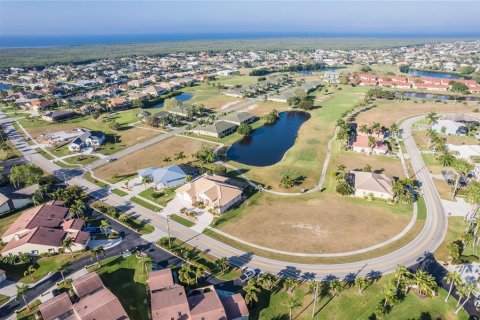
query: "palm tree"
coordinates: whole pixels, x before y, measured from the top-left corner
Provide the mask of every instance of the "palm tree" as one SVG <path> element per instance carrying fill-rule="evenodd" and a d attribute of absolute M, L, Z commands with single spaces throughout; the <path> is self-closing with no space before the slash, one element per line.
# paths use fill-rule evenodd
<path fill-rule="evenodd" d="M 23 300 L 27 308 L 27 310 L 30 310 L 30 307 L 25 298 L 25 295 L 28 290 L 28 286 L 26 284 L 22 284 L 19 286 L 20 285 L 16 285 L 17 290 L 17 294 L 16 298 L 17 302 L 20 298 L 23 298 Z"/>
<path fill-rule="evenodd" d="M 291 292 L 296 284 L 297 282 L 294 278 L 290 277 L 288 277 L 285 281 L 284 285 L 289 293 L 290 292 Z"/>
<path fill-rule="evenodd" d="M 436 290 L 437 286 L 437 284 L 434 277 L 426 272 L 420 269 L 416 269 L 418 270 L 413 274 L 413 278 L 412 280 L 417 286 L 419 293 L 427 296 L 431 296 L 432 295 L 432 291 Z"/>
<path fill-rule="evenodd" d="M 151 268 L 153 262 L 151 257 L 147 255 L 142 258 L 143 269 L 145 273 L 146 273 L 149 268 Z"/>
<path fill-rule="evenodd" d="M 196 264 L 198 265 L 194 265 L 193 270 L 195 277 L 195 283 L 199 284 L 198 283 L 198 279 L 204 274 L 205 270 L 200 264 Z"/>
<path fill-rule="evenodd" d="M 343 289 L 343 285 L 341 281 L 338 279 L 334 279 L 330 281 L 329 284 L 330 289 L 334 292 L 334 297 L 338 295 L 342 290 Z"/>
<path fill-rule="evenodd" d="M 445 281 L 450 284 L 449 290 L 446 299 L 445 297 L 445 302 L 448 302 L 448 300 L 451 294 L 452 290 L 454 286 L 456 287 L 461 284 L 461 277 L 457 272 L 453 271 L 452 272 L 448 272 L 446 276 L 444 278 Z"/>
<path fill-rule="evenodd" d="M 185 284 L 186 282 L 189 287 L 191 280 L 192 282 L 192 274 L 191 276 L 192 270 L 191 265 L 187 263 L 184 263 L 178 273 L 180 281 L 184 282 Z"/>
<path fill-rule="evenodd" d="M 298 299 L 298 298 L 292 296 L 288 296 L 287 300 L 285 304 L 285 305 L 289 310 L 289 319 L 292 320 L 292 310 L 297 307 L 301 305 Z"/>
<path fill-rule="evenodd" d="M 344 173 L 346 169 L 346 167 L 343 163 L 339 163 L 338 165 L 337 163 L 337 172 L 342 173 Z"/>
<path fill-rule="evenodd" d="M 86 209 L 86 207 L 83 201 L 81 200 L 76 200 L 74 204 L 71 206 L 69 211 L 71 216 L 75 216 L 78 218 L 84 217 Z"/>
<path fill-rule="evenodd" d="M 462 159 L 456 159 L 453 163 L 453 167 L 456 171 L 457 176 L 456 179 L 454 189 L 452 196 L 452 200 L 455 197 L 461 175 L 466 175 L 473 169 L 473 165 L 467 161 Z"/>
<path fill-rule="evenodd" d="M 377 134 L 377 136 L 379 136 L 382 131 L 382 127 L 381 127 L 380 123 L 376 122 L 374 122 L 371 129 L 373 129 L 371 130 Z"/>
<path fill-rule="evenodd" d="M 397 279 L 396 288 L 397 292 L 399 288 L 401 282 L 411 277 L 411 273 L 407 268 L 406 266 L 402 265 L 398 265 L 396 269 L 395 270 L 394 275 Z"/>
<path fill-rule="evenodd" d="M 243 287 L 243 291 L 245 292 L 245 302 L 248 304 L 252 305 L 253 301 L 257 302 L 258 300 L 258 293 L 260 292 L 260 288 L 258 288 L 254 280 L 252 279 L 250 279 L 247 284 L 247 285 Z"/>
<path fill-rule="evenodd" d="M 436 123 L 439 118 L 437 114 L 435 114 L 437 113 L 433 111 L 429 113 L 426 118 L 427 118 L 427 119 L 430 125 L 431 124 Z"/>
<path fill-rule="evenodd" d="M 71 256 L 73 259 L 73 251 L 72 247 L 76 244 L 74 244 L 74 239 L 70 237 L 66 237 L 62 242 L 62 247 L 64 250 L 68 250 L 71 252 Z"/>
<path fill-rule="evenodd" d="M 111 225 L 109 221 L 105 219 L 102 219 L 100 225 L 100 229 L 105 233 L 103 234 L 107 234 L 107 232 Z"/>
<path fill-rule="evenodd" d="M 222 257 L 222 258 L 215 261 L 215 263 L 216 267 L 220 269 L 223 274 L 229 266 L 228 259 L 226 257 Z"/>
<path fill-rule="evenodd" d="M 362 124 L 361 126 L 360 124 L 359 131 L 360 132 L 364 134 L 366 134 L 370 131 L 369 130 L 366 124 Z"/>
<path fill-rule="evenodd" d="M 363 277 L 356 277 L 355 280 L 354 284 L 357 289 L 359 290 L 359 294 L 362 294 L 363 296 L 364 291 L 368 285 L 369 284 L 369 280 L 367 278 Z"/>
<path fill-rule="evenodd" d="M 119 216 L 119 220 L 123 222 L 125 222 L 129 220 L 130 218 L 129 214 L 125 213 L 123 213 Z"/>
<path fill-rule="evenodd" d="M 396 300 L 397 290 L 390 285 L 387 285 L 384 289 L 384 307 L 387 307 L 388 305 L 392 306 L 395 302 Z"/>
<path fill-rule="evenodd" d="M 24 271 L 24 276 L 30 276 L 30 277 L 33 281 L 33 274 L 36 270 L 36 268 L 32 265 L 31 264 L 25 272 Z"/>
<path fill-rule="evenodd" d="M 458 308 L 455 312 L 455 314 L 459 314 L 458 313 L 463 307 L 466 303 L 470 297 L 471 294 L 477 291 L 477 287 L 476 283 L 471 282 L 467 282 L 467 283 L 459 288 L 459 289 L 462 288 L 461 290 L 457 290 L 459 295 L 460 295 L 460 291 L 465 298 L 463 302 Z M 460 297 L 459 300 L 460 302 Z"/>
<path fill-rule="evenodd" d="M 390 131 L 394 137 L 396 137 L 399 129 L 399 127 L 395 121 L 390 127 Z"/>
<path fill-rule="evenodd" d="M 56 271 L 60 273 L 63 281 L 65 281 L 64 273 L 66 270 L 65 266 L 62 264 L 60 265 L 58 265 L 56 269 Z"/>
<path fill-rule="evenodd" d="M 275 276 L 273 274 L 266 272 L 261 276 L 260 281 L 262 287 L 267 290 L 271 290 L 275 284 L 277 280 Z"/>
<path fill-rule="evenodd" d="M 172 157 L 165 156 L 163 160 L 163 162 L 168 163 L 172 161 L 171 158 Z"/>
<path fill-rule="evenodd" d="M 368 136 L 368 146 L 372 149 L 371 151 L 372 153 L 374 148 L 377 144 L 377 140 L 372 136 Z"/>
<path fill-rule="evenodd" d="M 182 160 L 186 158 L 186 157 L 183 151 L 181 151 L 179 152 L 174 155 L 176 161 L 177 160 Z"/>

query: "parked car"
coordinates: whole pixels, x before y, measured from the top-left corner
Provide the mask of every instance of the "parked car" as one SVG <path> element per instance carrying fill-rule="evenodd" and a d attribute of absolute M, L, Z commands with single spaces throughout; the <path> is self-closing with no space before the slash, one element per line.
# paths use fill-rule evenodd
<path fill-rule="evenodd" d="M 128 250 L 125 251 L 121 253 L 123 254 L 121 254 L 123 258 L 126 258 L 132 255 L 132 253 Z"/>
<path fill-rule="evenodd" d="M 243 282 L 245 282 L 251 279 L 256 277 L 259 273 L 260 275 L 260 270 L 258 269 L 246 269 L 240 277 L 239 280 Z"/>
<path fill-rule="evenodd" d="M 112 162 L 116 160 L 116 158 L 107 158 L 106 161 L 108 162 Z"/>

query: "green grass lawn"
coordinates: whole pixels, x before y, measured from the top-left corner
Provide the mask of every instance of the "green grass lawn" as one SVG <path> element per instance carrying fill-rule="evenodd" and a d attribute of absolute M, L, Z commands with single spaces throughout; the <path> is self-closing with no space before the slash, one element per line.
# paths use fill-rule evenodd
<path fill-rule="evenodd" d="M 126 221 L 120 221 L 125 224 L 137 232 L 141 234 L 148 234 L 153 232 L 154 231 L 154 227 L 147 223 L 143 221 L 136 218 L 131 218 Z M 109 207 L 110 207 L 110 205 L 102 201 L 94 201 L 90 206 L 95 209 L 105 214 L 107 214 L 105 209 Z M 115 217 L 111 217 L 115 219 L 117 218 Z"/>
<path fill-rule="evenodd" d="M 374 283 L 364 291 L 362 296 L 355 287 L 349 288 L 332 298 L 332 294 L 324 291 L 319 295 L 314 319 L 371 319 L 375 307 L 384 298 L 383 291 L 384 286 L 389 282 L 392 276 L 388 275 Z M 285 288 L 280 287 L 270 291 L 262 290 L 259 295 L 259 300 L 250 311 L 250 318 L 266 320 L 275 319 L 288 319 L 289 310 L 287 306 L 287 300 L 290 295 L 300 303 L 292 311 L 292 319 L 311 319 L 313 308 L 313 295 L 306 284 L 294 289 L 292 293 L 288 293 Z M 447 303 L 443 302 L 446 296 L 445 290 L 441 289 L 438 297 L 428 298 L 420 298 L 412 291 L 408 293 L 404 300 L 397 303 L 390 312 L 383 319 L 391 320 L 396 319 L 457 319 L 466 320 L 469 316 L 462 310 L 458 315 L 454 315 L 456 301 L 451 297 Z"/>
<path fill-rule="evenodd" d="M 224 272 L 218 270 L 215 264 L 216 258 L 195 248 L 192 246 L 180 240 L 171 237 L 171 248 L 169 248 L 167 238 L 164 238 L 156 244 L 170 251 L 179 256 L 192 263 L 197 263 L 205 267 L 206 270 L 217 278 L 221 280 L 228 281 L 236 279 L 241 275 L 241 269 L 231 266 Z"/>
<path fill-rule="evenodd" d="M 79 166 L 72 164 L 65 163 L 59 160 L 58 161 L 54 161 L 55 164 L 63 168 L 70 169 L 75 168 L 79 168 Z"/>
<path fill-rule="evenodd" d="M 0 294 L 0 306 L 1 306 L 9 300 L 9 297 L 4 295 Z"/>
<path fill-rule="evenodd" d="M 190 220 L 175 214 L 173 214 L 170 216 L 171 220 L 172 220 L 183 225 L 187 227 L 191 227 L 195 225 L 195 222 L 194 222 Z"/>
<path fill-rule="evenodd" d="M 4 216 L 0 219 L 0 235 L 4 235 L 3 234 L 16 219 L 20 216 L 22 212 L 18 212 L 16 213 Z"/>
<path fill-rule="evenodd" d="M 59 266 L 66 266 L 74 260 L 83 257 L 88 253 L 74 253 L 73 259 L 70 253 L 67 253 L 49 257 L 44 257 L 39 259 L 33 264 L 36 268 L 36 271 L 31 276 L 27 275 L 25 277 L 24 273 L 28 268 L 31 264 L 21 264 L 9 265 L 0 263 L 0 268 L 6 271 L 8 277 L 16 281 L 29 284 L 29 283 L 33 283 L 39 280 L 45 276 L 50 272 L 56 272 L 56 268 Z"/>
<path fill-rule="evenodd" d="M 40 148 L 39 148 L 35 150 L 38 152 L 36 153 L 38 153 L 48 160 L 52 160 L 55 158 L 53 157 L 48 153 L 44 150 Z"/>
<path fill-rule="evenodd" d="M 138 194 L 142 197 L 143 197 L 160 205 L 165 206 L 175 197 L 175 189 L 173 188 L 166 188 L 160 191 L 155 191 L 153 187 L 151 187 L 147 189 Z"/>
<path fill-rule="evenodd" d="M 133 255 L 125 259 L 119 256 L 104 260 L 100 262 L 100 268 L 95 271 L 100 275 L 104 284 L 120 301 L 122 305 L 131 319 L 148 319 L 148 307 L 145 303 L 147 293 L 146 282 L 149 270 L 145 270 L 139 260 Z"/>
<path fill-rule="evenodd" d="M 30 309 L 28 311 L 27 308 L 22 309 L 18 314 L 17 312 L 17 320 L 34 320 L 36 319 L 35 315 L 38 311 L 38 307 L 41 303 L 41 301 L 37 299 L 38 300 L 36 300 L 29 304 Z"/>
<path fill-rule="evenodd" d="M 123 197 L 124 196 L 128 195 L 128 193 L 122 190 L 118 189 L 114 189 L 113 188 L 112 193 L 114 193 L 118 195 Z"/>
<path fill-rule="evenodd" d="M 89 155 L 80 155 L 72 157 L 66 158 L 65 157 L 64 161 L 71 164 L 75 164 L 86 165 L 91 163 L 99 159 L 98 157 Z"/>
<path fill-rule="evenodd" d="M 97 185 L 102 188 L 105 188 L 109 186 L 109 184 L 103 182 L 96 179 L 92 177 L 90 172 L 85 172 L 85 174 L 83 176 L 85 179 Z"/>
<path fill-rule="evenodd" d="M 137 197 L 133 197 L 129 200 L 150 210 L 154 211 L 158 211 L 162 209 L 158 206 L 152 204 Z"/>

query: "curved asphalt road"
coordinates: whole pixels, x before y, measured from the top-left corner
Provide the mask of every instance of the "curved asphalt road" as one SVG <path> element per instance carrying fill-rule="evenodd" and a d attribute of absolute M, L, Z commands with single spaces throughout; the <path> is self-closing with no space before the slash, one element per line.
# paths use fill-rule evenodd
<path fill-rule="evenodd" d="M 377 273 L 388 273 L 393 271 L 398 264 L 413 266 L 422 260 L 427 254 L 432 252 L 439 246 L 443 239 L 447 228 L 447 218 L 441 205 L 440 198 L 424 164 L 421 156 L 411 135 L 412 124 L 420 120 L 425 116 L 418 116 L 404 121 L 400 127 L 402 131 L 407 152 L 410 156 L 412 166 L 421 184 L 427 209 L 427 216 L 425 226 L 418 236 L 410 243 L 399 249 L 383 256 L 362 261 L 339 264 L 306 264 L 292 263 L 269 259 L 244 252 L 207 236 L 200 234 L 173 221 L 170 221 L 170 234 L 217 257 L 229 257 L 231 263 L 240 266 L 246 265 L 286 277 L 300 277 L 321 279 L 329 275 L 344 277 L 354 274 L 367 275 L 372 272 Z M 32 150 L 11 126 L 14 132 L 11 133 L 11 140 L 31 161 L 60 178 L 81 186 L 94 197 L 102 199 L 115 206 L 133 213 L 162 231 L 166 234 L 167 230 L 166 219 L 162 216 L 122 198 L 89 182 L 81 177 L 82 171 L 78 169 L 63 169 Z"/>

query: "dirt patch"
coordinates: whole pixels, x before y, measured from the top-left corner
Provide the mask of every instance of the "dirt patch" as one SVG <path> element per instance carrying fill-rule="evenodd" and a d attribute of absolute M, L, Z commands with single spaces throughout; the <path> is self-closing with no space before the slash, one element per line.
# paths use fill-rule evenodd
<path fill-rule="evenodd" d="M 407 225 L 411 216 L 411 206 L 399 206 L 378 202 L 369 202 L 363 199 L 343 198 L 334 194 L 326 194 L 293 198 L 288 198 L 262 194 L 255 200 L 255 204 L 248 207 L 238 218 L 234 218 L 219 227 L 220 229 L 237 237 L 255 244 L 286 251 L 311 253 L 332 252 L 344 252 L 364 248 L 384 241 L 400 233 Z"/>
<path fill-rule="evenodd" d="M 377 102 L 377 107 L 362 113 L 357 116 L 356 123 L 369 123 L 378 122 L 385 126 L 389 126 L 394 122 L 404 117 L 419 114 L 424 114 L 433 111 L 438 113 L 453 112 L 459 113 L 466 112 L 471 112 L 477 107 L 473 105 L 464 105 L 460 103 L 454 104 L 450 102 L 448 104 L 438 103 L 415 103 L 411 101 L 407 101 L 403 102 L 399 101 L 391 101 L 385 102 Z"/>
<path fill-rule="evenodd" d="M 179 136 L 174 136 L 148 147 L 132 153 L 124 157 L 100 167 L 95 170 L 95 175 L 100 178 L 109 181 L 116 175 L 126 176 L 134 174 L 140 169 L 146 168 L 152 166 L 160 167 L 180 163 L 187 163 L 195 159 L 192 154 L 201 149 L 203 145 L 208 145 L 213 147 L 213 144 Z M 183 152 L 186 158 L 181 160 L 175 160 L 175 153 Z M 165 157 L 169 157 L 171 161 L 168 162 L 164 161 Z"/>

